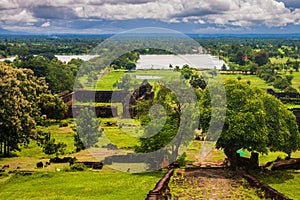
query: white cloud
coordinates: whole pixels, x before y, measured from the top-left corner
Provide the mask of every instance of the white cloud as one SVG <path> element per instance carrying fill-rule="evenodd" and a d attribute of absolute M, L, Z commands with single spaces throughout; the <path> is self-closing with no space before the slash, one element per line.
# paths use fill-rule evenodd
<path fill-rule="evenodd" d="M 50 22 L 46 22 L 42 24 L 41 27 L 48 27 L 52 24 Z"/>
<path fill-rule="evenodd" d="M 56 20 L 55 15 L 60 19 L 71 20 L 77 18 L 87 20 L 95 19 L 102 20 L 116 20 L 139 19 L 156 19 L 164 22 L 175 23 L 190 23 L 202 25 L 206 24 L 229 25 L 239 27 L 264 26 L 274 27 L 281 26 L 285 26 L 288 24 L 300 25 L 300 9 L 295 9 L 292 11 L 286 7 L 284 3 L 277 0 L 184 0 L 125 0 L 121 1 L 109 0 L 47 0 L 43 1 L 39 0 L 29 0 L 25 1 L 21 0 L 7 1 L 9 0 L 0 0 L 0 10 L 1 20 L 6 24 L 19 24 L 24 21 L 24 25 L 38 22 L 40 27 L 54 26 L 51 20 Z M 291 2 L 295 0 L 282 0 L 286 2 Z M 57 12 L 61 12 L 61 16 L 56 15 Z M 41 25 L 39 24 L 48 21 Z"/>
<path fill-rule="evenodd" d="M 1 15 L 1 20 L 6 21 L 6 23 L 15 23 L 24 22 L 31 23 L 39 21 L 31 14 L 31 13 L 26 10 L 17 10 L 19 9 L 15 10 L 1 11 L 2 17 Z"/>

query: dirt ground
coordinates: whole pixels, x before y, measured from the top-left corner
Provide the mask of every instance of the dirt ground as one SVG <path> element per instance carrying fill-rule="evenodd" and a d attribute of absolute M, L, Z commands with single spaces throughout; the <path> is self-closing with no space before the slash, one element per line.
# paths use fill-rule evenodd
<path fill-rule="evenodd" d="M 248 186 L 247 182 L 243 179 L 237 173 L 225 168 L 221 169 L 199 169 L 190 171 L 186 171 L 180 170 L 174 175 L 169 184 L 173 200 L 181 199 L 184 200 L 197 200 L 206 199 L 210 200 L 229 199 L 261 199 L 256 194 L 254 190 Z"/>

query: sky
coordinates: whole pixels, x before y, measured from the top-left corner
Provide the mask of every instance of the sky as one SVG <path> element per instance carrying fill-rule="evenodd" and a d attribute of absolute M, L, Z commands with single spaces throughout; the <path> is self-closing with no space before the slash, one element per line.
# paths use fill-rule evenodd
<path fill-rule="evenodd" d="M 152 27 L 160 27 L 167 28 L 186 33 L 213 34 L 219 34 L 266 33 L 270 34 L 285 33 L 300 33 L 300 0 L 42 0 L 0 0 L 0 28 L 10 31 L 19 32 L 50 34 L 60 33 L 87 34 L 95 34 L 118 33 L 135 28 Z"/>

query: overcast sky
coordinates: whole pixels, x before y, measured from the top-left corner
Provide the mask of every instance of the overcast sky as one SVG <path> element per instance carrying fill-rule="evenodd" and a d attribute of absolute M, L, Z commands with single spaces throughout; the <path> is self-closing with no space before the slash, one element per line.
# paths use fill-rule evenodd
<path fill-rule="evenodd" d="M 161 27 L 174 29 L 186 33 L 300 33 L 300 0 L 190 0 L 42 0 L 0 0 L 0 17 L 1 15 L 0 27 L 12 31 L 19 31 L 50 34 L 53 33 L 116 33 L 135 28 L 148 27 Z"/>

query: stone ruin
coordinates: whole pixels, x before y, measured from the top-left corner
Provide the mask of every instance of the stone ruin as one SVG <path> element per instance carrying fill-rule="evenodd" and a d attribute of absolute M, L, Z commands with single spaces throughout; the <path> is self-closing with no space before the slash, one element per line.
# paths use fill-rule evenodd
<path fill-rule="evenodd" d="M 122 117 L 125 118 L 134 118 L 137 114 L 137 112 L 134 107 L 137 103 L 138 101 L 153 100 L 154 98 L 154 92 L 152 91 L 152 87 L 147 80 L 144 80 L 140 87 L 138 88 L 134 91 L 126 96 L 124 100 L 122 102 L 123 108 L 123 112 Z"/>

